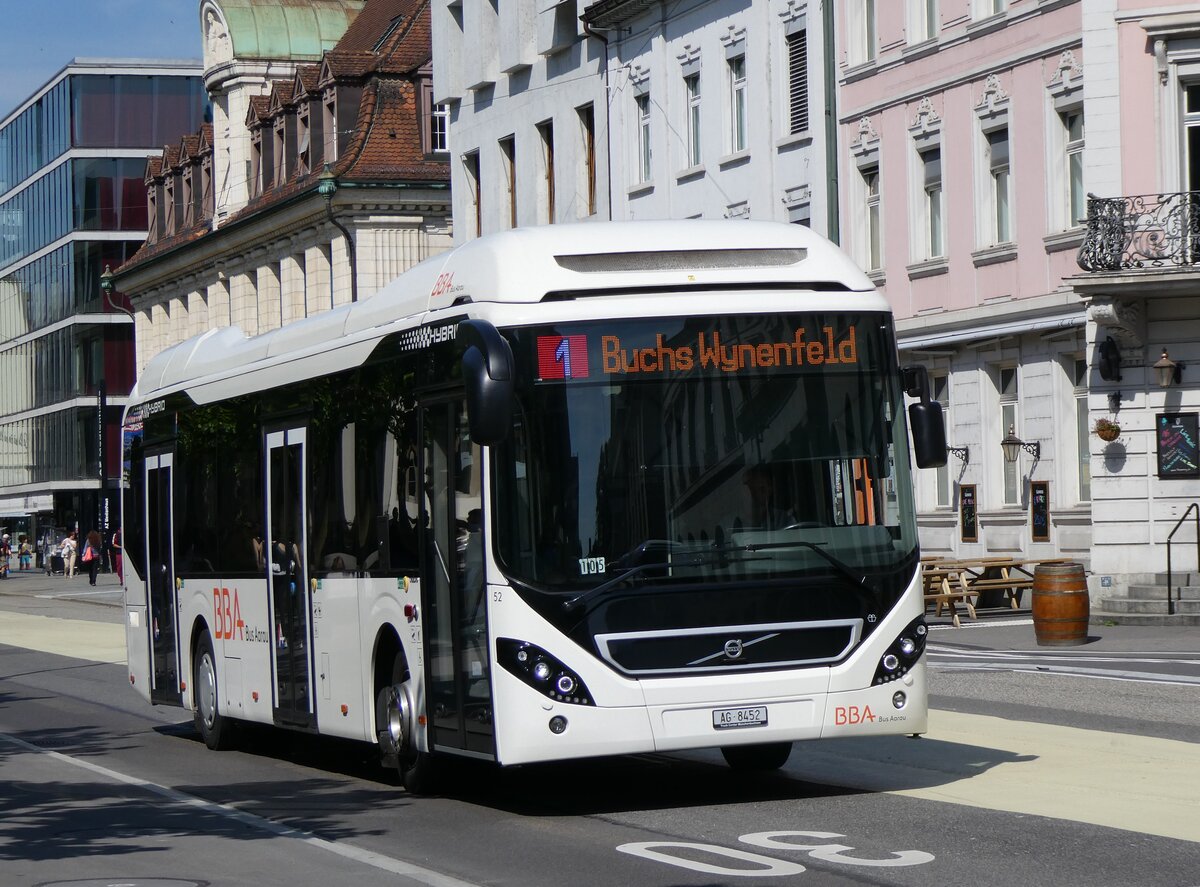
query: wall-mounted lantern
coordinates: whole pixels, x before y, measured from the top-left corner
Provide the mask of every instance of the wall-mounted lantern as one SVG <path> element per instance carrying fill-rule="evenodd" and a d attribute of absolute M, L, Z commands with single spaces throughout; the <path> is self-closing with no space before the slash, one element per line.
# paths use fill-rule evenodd
<path fill-rule="evenodd" d="M 1026 442 L 1015 436 L 1014 428 L 1010 425 L 1007 436 L 1001 442 L 1005 462 L 1012 463 L 1017 461 L 1021 449 L 1025 450 L 1032 456 L 1035 461 L 1040 459 L 1040 441 Z"/>

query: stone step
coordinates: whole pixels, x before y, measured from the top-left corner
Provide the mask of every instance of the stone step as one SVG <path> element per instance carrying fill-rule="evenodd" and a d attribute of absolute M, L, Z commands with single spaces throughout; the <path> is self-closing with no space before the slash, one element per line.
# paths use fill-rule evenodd
<path fill-rule="evenodd" d="M 1098 608 L 1108 613 L 1121 614 L 1166 614 L 1168 610 L 1168 603 L 1164 595 L 1152 598 L 1146 597 L 1132 598 L 1111 598 L 1103 599 L 1097 602 Z M 1200 614 L 1200 600 L 1175 600 L 1175 612 L 1181 614 Z"/>
<path fill-rule="evenodd" d="M 1102 610 L 1092 609 L 1089 618 L 1089 624 L 1099 626 L 1114 625 L 1159 626 L 1200 626 L 1200 614 L 1177 614 L 1173 616 L 1168 616 L 1164 614 L 1134 614 L 1106 612 Z"/>
<path fill-rule="evenodd" d="M 1171 583 L 1173 586 L 1200 587 L 1200 574 L 1195 571 L 1174 571 L 1171 575 Z M 1168 577 L 1166 572 L 1162 572 L 1154 575 L 1152 583 L 1156 586 L 1166 586 Z"/>
<path fill-rule="evenodd" d="M 1163 585 L 1130 585 L 1127 589 L 1127 596 L 1131 598 L 1166 600 L 1167 588 L 1164 583 Z M 1179 587 L 1175 586 L 1172 593 L 1182 600 L 1200 600 L 1200 587 L 1190 586 Z"/>

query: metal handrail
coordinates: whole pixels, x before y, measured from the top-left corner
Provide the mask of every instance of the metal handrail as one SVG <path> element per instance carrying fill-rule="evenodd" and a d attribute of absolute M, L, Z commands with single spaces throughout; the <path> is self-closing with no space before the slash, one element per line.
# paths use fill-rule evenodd
<path fill-rule="evenodd" d="M 1168 615 L 1175 615 L 1175 601 L 1172 597 L 1173 578 L 1171 550 L 1172 538 L 1188 517 L 1194 512 L 1196 513 L 1196 526 L 1197 564 L 1200 569 L 1200 506 L 1193 501 L 1167 537 L 1167 558 L 1168 564 L 1167 589 Z M 1177 599 L 1182 600 L 1181 589 L 1177 589 Z"/>

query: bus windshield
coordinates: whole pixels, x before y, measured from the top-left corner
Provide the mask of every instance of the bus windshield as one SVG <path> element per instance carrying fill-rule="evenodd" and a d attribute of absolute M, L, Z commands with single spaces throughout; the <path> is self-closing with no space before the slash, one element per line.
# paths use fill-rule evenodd
<path fill-rule="evenodd" d="M 609 586 L 819 577 L 837 584 L 870 584 L 870 577 L 884 577 L 913 555 L 917 539 L 895 346 L 890 317 L 885 313 L 817 313 L 595 321 L 506 330 L 518 368 L 513 433 L 494 453 L 497 556 L 509 577 L 532 589 L 576 595 Z"/>

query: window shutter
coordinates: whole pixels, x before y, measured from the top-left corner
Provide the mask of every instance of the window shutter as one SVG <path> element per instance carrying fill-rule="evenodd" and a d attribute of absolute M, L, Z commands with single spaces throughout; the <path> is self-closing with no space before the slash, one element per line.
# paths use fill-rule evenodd
<path fill-rule="evenodd" d="M 802 30 L 787 36 L 789 79 L 789 134 L 795 134 L 807 131 L 809 127 L 809 95 L 807 69 L 807 32 Z"/>

